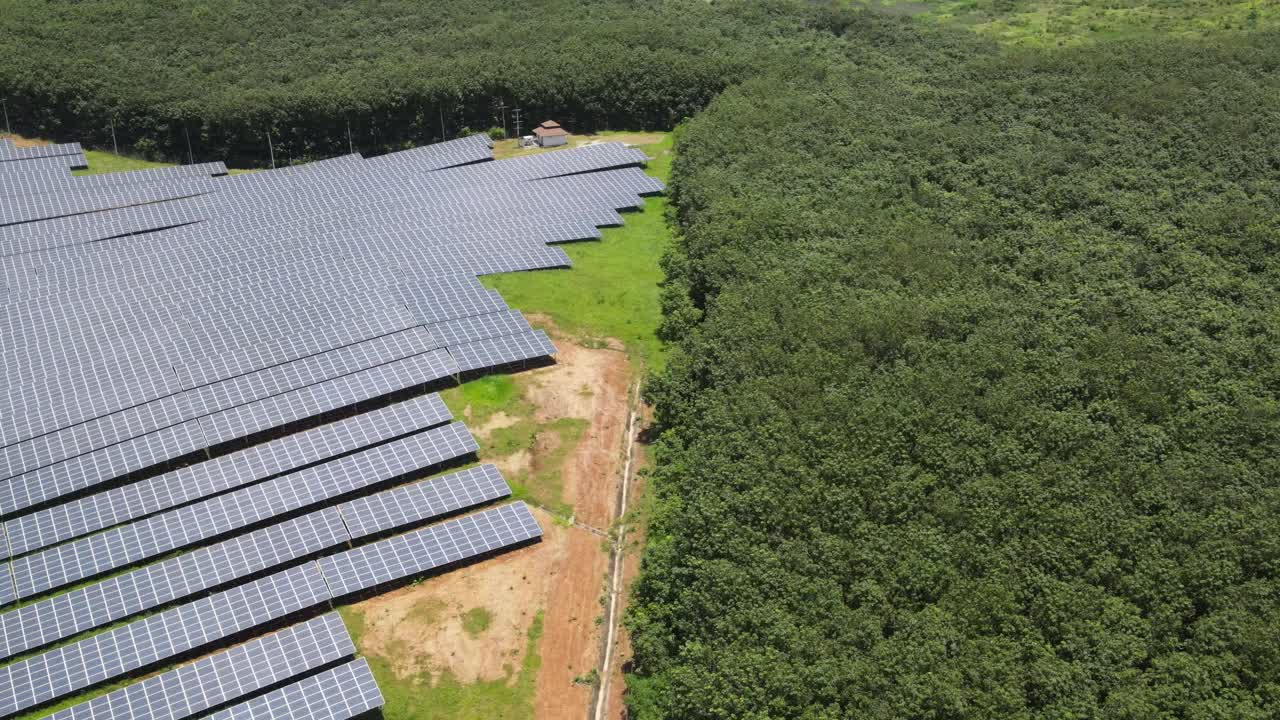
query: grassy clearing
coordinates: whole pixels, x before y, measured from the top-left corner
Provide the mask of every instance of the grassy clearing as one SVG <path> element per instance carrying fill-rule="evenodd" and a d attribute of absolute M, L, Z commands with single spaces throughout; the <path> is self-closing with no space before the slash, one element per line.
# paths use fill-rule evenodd
<path fill-rule="evenodd" d="M 561 418 L 548 423 L 539 423 L 534 418 L 534 406 L 525 398 L 516 379 L 510 375 L 485 377 L 442 392 L 442 398 L 455 417 L 464 419 L 475 435 L 480 446 L 479 457 L 485 461 L 501 461 L 526 452 L 532 459 L 530 464 L 504 467 L 504 476 L 512 488 L 514 499 L 527 501 L 563 518 L 572 517 L 573 509 L 563 498 L 562 468 L 569 454 L 577 444 L 590 423 L 578 418 Z M 490 422 L 502 421 L 501 426 L 489 427 Z"/>
<path fill-rule="evenodd" d="M 89 165 L 87 170 L 73 171 L 74 175 L 88 175 L 150 169 L 174 166 L 172 163 L 163 163 L 116 155 L 109 152 L 92 150 L 85 150 L 85 155 Z"/>
<path fill-rule="evenodd" d="M 1079 45 L 1103 40 L 1150 36 L 1202 37 L 1237 31 L 1280 27 L 1280 3 L 1261 0 L 1119 0 L 1105 3 L 1089 0 L 854 0 L 853 4 L 877 7 L 893 13 L 917 16 L 925 20 L 961 25 L 1010 45 L 1055 47 Z"/>
<path fill-rule="evenodd" d="M 386 701 L 383 713 L 384 720 L 522 720 L 533 715 L 534 684 L 541 661 L 538 649 L 543 629 L 543 614 L 540 610 L 535 616 L 527 633 L 526 648 L 519 668 L 508 667 L 507 677 L 488 682 L 461 683 L 447 673 L 433 681 L 426 676 L 405 680 L 396 676 L 386 661 L 376 656 L 366 656 Z M 362 647 L 361 642 L 365 625 L 362 613 L 353 607 L 343 607 L 340 611 L 358 649 Z"/>
<path fill-rule="evenodd" d="M 501 292 L 508 304 L 524 312 L 547 315 L 561 331 L 588 346 L 602 346 L 608 337 L 621 341 L 636 366 L 661 367 L 664 351 L 655 334 L 660 318 L 660 285 L 663 276 L 658 262 L 671 240 L 666 218 L 666 197 L 647 198 L 644 212 L 624 214 L 624 226 L 604 229 L 602 240 L 562 245 L 574 263 L 571 269 L 497 275 L 482 278 L 485 285 Z M 637 146 L 652 158 L 646 171 L 665 181 L 669 174 L 672 157 L 672 137 L 668 134 L 650 134 L 643 137 L 660 139 L 656 142 Z"/>

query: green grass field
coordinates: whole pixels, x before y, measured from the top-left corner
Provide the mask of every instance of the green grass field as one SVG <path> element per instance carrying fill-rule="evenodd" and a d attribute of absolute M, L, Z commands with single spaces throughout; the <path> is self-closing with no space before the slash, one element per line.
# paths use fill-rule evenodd
<path fill-rule="evenodd" d="M 603 344 L 606 337 L 620 340 L 636 365 L 653 368 L 662 366 L 663 347 L 655 335 L 660 319 L 660 285 L 663 276 L 658 262 L 670 241 L 665 197 L 648 198 L 643 212 L 624 214 L 624 226 L 603 229 L 603 239 L 562 245 L 574 263 L 571 269 L 497 275 L 481 278 L 485 285 L 501 292 L 509 305 L 526 313 L 546 314 L 560 330 L 589 346 Z M 673 137 L 667 133 L 655 144 L 637 146 L 652 158 L 646 171 L 665 182 L 670 172 Z"/>
<path fill-rule="evenodd" d="M 477 436 L 480 446 L 479 457 L 486 461 L 508 456 L 520 450 L 530 450 L 549 439 L 546 434 L 554 435 L 555 451 L 541 453 L 538 466 L 522 472 L 507 471 L 504 475 L 512 489 L 512 499 L 526 501 L 543 508 L 565 521 L 573 516 L 573 508 L 564 501 L 560 469 L 571 450 L 575 447 L 588 426 L 587 421 L 575 418 L 562 418 L 550 423 L 539 423 L 534 418 L 534 407 L 522 398 L 515 381 L 510 375 L 495 375 L 484 377 L 444 391 L 440 394 L 455 418 L 463 418 L 473 430 L 482 427 L 499 411 L 515 420 L 511 425 L 491 430 L 486 437 Z"/>
<path fill-rule="evenodd" d="M 155 162 L 117 155 L 105 151 L 91 150 L 86 150 L 85 153 L 89 166 L 87 170 L 76 171 L 72 174 L 85 175 L 140 170 L 172 166 L 172 164 Z"/>
<path fill-rule="evenodd" d="M 889 12 L 918 17 L 922 20 L 963 26 L 1007 44 L 1029 46 L 1070 46 L 1112 39 L 1151 36 L 1207 36 L 1235 31 L 1280 27 L 1280 4 L 1270 0 L 1115 0 L 1106 3 L 1087 0 L 852 0 L 851 4 L 879 7 Z"/>

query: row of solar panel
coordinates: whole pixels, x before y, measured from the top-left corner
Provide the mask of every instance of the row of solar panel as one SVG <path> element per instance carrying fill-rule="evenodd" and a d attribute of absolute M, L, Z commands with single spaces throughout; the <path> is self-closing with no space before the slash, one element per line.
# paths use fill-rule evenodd
<path fill-rule="evenodd" d="M 478 446 L 462 424 L 455 423 L 370 448 L 270 480 L 166 512 L 9 561 L 16 598 L 25 598 L 258 523 L 280 514 L 319 505 L 330 500 L 474 453 Z"/>
<path fill-rule="evenodd" d="M 204 242 L 228 242 L 244 232 L 272 235 L 267 229 L 277 225 L 282 232 L 300 222 L 313 226 L 330 225 L 346 217 L 361 219 L 361 226 L 408 211 L 438 223 L 443 218 L 465 219 L 477 213 L 487 214 L 502 210 L 546 212 L 582 197 L 599 197 L 601 205 L 613 205 L 616 210 L 637 204 L 636 196 L 662 187 L 644 174 L 631 169 L 544 180 L 517 188 L 509 185 L 481 189 L 421 187 L 410 181 L 389 185 L 387 177 L 343 176 L 342 181 L 353 187 L 338 198 L 327 192 L 316 196 L 298 195 L 269 212 L 258 206 L 253 213 L 235 212 L 216 222 L 209 222 L 177 231 L 185 240 L 176 247 L 194 249 Z M 101 246 L 71 248 L 56 254 L 59 265 L 67 253 L 112 256 L 138 247 L 139 254 L 152 255 L 163 238 L 157 236 Z M 219 192 L 176 204 L 182 206 L 227 202 L 226 193 Z M 200 216 L 207 221 L 217 211 L 239 210 L 237 204 L 229 208 L 205 207 Z M 24 258 L 25 263 L 47 262 L 43 257 Z M 116 213 L 132 213 L 140 210 L 121 210 Z M 15 279 L 6 276 L 3 281 L 10 283 Z M 226 180 L 215 184 L 224 188 Z"/>
<path fill-rule="evenodd" d="M 427 382 L 456 375 L 459 371 L 453 358 L 447 352 L 437 350 L 377 366 L 183 422 L 19 475 L 0 486 L 0 512 L 13 513 L 189 454 L 300 420 L 415 387 Z"/>
<path fill-rule="evenodd" d="M 0 658 L 7 658 L 62 640 L 84 631 L 114 622 L 355 540 L 432 519 L 508 496 L 511 491 L 494 466 L 482 465 L 350 501 L 228 539 L 0 614 Z"/>
<path fill-rule="evenodd" d="M 26 161 L 52 157 L 58 157 L 63 159 L 69 169 L 86 169 L 88 164 L 79 143 L 55 144 L 39 146 L 20 147 L 6 137 L 0 141 L 0 172 L 12 174 L 26 174 Z"/>
<path fill-rule="evenodd" d="M 514 503 L 389 538 L 305 563 L 164 611 L 0 667 L 0 715 L 12 714 L 215 643 L 329 601 L 414 575 L 483 556 L 539 537 L 542 531 L 524 503 Z"/>
<path fill-rule="evenodd" d="M 227 168 L 220 162 L 81 176 L 72 175 L 64 163 L 58 157 L 30 161 L 29 165 L 39 165 L 40 171 L 26 173 L 17 177 L 0 175 L 0 196 L 89 191 L 111 187 L 165 183 L 192 177 L 215 177 L 227 174 Z"/>
<path fill-rule="evenodd" d="M 518 313 L 506 310 L 500 299 L 473 281 L 464 292 L 448 284 L 414 287 L 401 294 L 401 301 L 415 310 L 419 320 L 434 323 L 336 348 L 222 381 L 205 375 L 197 381 L 186 368 L 199 367 L 198 363 L 179 366 L 178 380 L 186 390 L 116 410 L 117 406 L 140 399 L 138 393 L 102 395 L 68 377 L 53 377 L 61 383 L 57 388 L 32 382 L 17 395 L 10 394 L 8 406 L 17 416 L 27 402 L 41 405 L 42 413 L 19 415 L 19 421 L 0 430 L 0 439 L 11 443 L 0 451 L 0 473 L 10 478 L 193 418 L 202 417 L 242 405 L 425 352 L 444 345 L 455 345 L 528 331 L 528 325 Z M 255 362 L 264 365 L 279 358 L 264 358 L 263 345 L 256 345 Z M 164 392 L 174 388 L 147 382 L 138 389 Z M 441 342 L 432 337 L 434 328 L 443 332 Z M 213 379 L 211 385 L 196 384 Z M 276 335 L 292 339 L 292 334 Z"/>

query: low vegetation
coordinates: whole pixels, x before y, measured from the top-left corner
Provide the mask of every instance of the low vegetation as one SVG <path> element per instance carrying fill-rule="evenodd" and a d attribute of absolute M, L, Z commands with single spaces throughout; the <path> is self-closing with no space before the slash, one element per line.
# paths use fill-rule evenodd
<path fill-rule="evenodd" d="M 539 611 L 534 616 L 527 633 L 526 644 L 519 666 L 509 668 L 508 676 L 490 681 L 463 683 L 446 673 L 437 678 L 422 677 L 407 680 L 400 677 L 392 670 L 387 659 L 372 655 L 367 658 L 386 703 L 382 711 L 385 720 L 523 720 L 532 716 L 534 683 L 541 663 L 539 644 L 543 630 L 543 613 Z M 360 648 L 364 620 L 359 608 L 348 606 L 340 610 L 357 647 Z M 464 616 L 463 622 L 478 628 L 483 618 L 472 610 Z"/>
<path fill-rule="evenodd" d="M 488 629 L 492 621 L 492 613 L 484 607 L 477 607 L 471 609 L 464 613 L 461 617 L 462 626 L 465 632 L 474 637 L 478 636 Z"/>
<path fill-rule="evenodd" d="M 487 286 L 500 291 L 508 304 L 524 312 L 545 316 L 553 322 L 557 330 L 589 346 L 605 344 L 610 338 L 621 342 L 636 366 L 661 367 L 664 353 L 656 332 L 661 318 L 660 291 L 663 276 L 659 261 L 671 242 L 666 215 L 666 197 L 647 198 L 643 212 L 624 214 L 624 226 L 602 230 L 602 240 L 563 244 L 574 265 L 571 269 L 488 276 L 481 279 Z M 673 136 L 665 133 L 656 135 L 657 142 L 635 146 L 652 158 L 647 167 L 648 173 L 664 181 L 670 177 Z M 617 136 L 605 135 L 599 139 L 610 140 Z"/>

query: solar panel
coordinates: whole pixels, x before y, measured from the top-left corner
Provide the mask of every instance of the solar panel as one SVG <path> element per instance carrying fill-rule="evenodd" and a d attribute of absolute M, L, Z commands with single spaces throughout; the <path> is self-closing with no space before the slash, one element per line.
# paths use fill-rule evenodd
<path fill-rule="evenodd" d="M 443 351 L 431 351 L 213 413 L 25 473 L 0 486 L 0 512 L 13 512 L 181 457 L 197 450 L 238 439 L 282 425 L 454 375 L 457 371 L 449 354 Z"/>
<path fill-rule="evenodd" d="M 383 706 L 384 702 L 366 660 L 358 659 L 210 715 L 208 720 L 348 720 Z"/>
<path fill-rule="evenodd" d="M 460 372 L 489 368 L 550 356 L 556 352 L 554 346 L 544 332 L 537 330 L 518 334 L 482 340 L 451 346 L 448 349 Z"/>
<path fill-rule="evenodd" d="M 511 490 L 495 466 L 487 464 L 414 483 L 344 503 L 339 507 L 349 532 L 356 539 L 412 524 L 509 496 Z"/>
<path fill-rule="evenodd" d="M 417 472 L 476 451 L 479 446 L 461 423 L 453 423 L 368 449 L 268 481 L 150 517 L 9 561 L 18 595 L 25 598 L 251 525 L 293 510 L 299 510 L 377 484 Z"/>
<path fill-rule="evenodd" d="M 518 544 L 541 536 L 541 529 L 524 503 L 517 502 L 421 529 L 320 559 L 318 563 L 335 599 L 389 582 L 446 566 Z"/>
<path fill-rule="evenodd" d="M 431 333 L 444 345 L 453 346 L 490 338 L 519 334 L 530 331 L 531 327 L 520 312 L 513 310 L 467 317 L 434 324 L 429 326 Z"/>
<path fill-rule="evenodd" d="M 15 601 L 17 598 L 16 590 L 14 586 L 11 573 L 7 572 L 7 568 L 0 568 L 0 606 L 5 606 Z"/>
<path fill-rule="evenodd" d="M 156 477 L 119 487 L 7 521 L 3 527 L 9 541 L 1 556 L 18 555 L 211 495 L 255 482 L 331 457 L 446 422 L 452 417 L 439 396 L 433 393 L 256 445 L 212 460 L 181 468 Z"/>
<path fill-rule="evenodd" d="M 16 608 L 0 615 L 0 658 L 11 657 L 199 593 L 347 542 L 351 540 L 340 515 L 333 507 L 322 510 L 242 535 Z"/>
<path fill-rule="evenodd" d="M 174 720 L 189 717 L 355 654 L 354 647 L 339 615 L 330 613 L 259 638 L 51 714 L 49 720 Z"/>
<path fill-rule="evenodd" d="M 165 611 L 10 664 L 0 668 L 0 715 L 10 715 L 212 643 L 327 600 L 330 595 L 315 564 L 309 563 Z"/>

